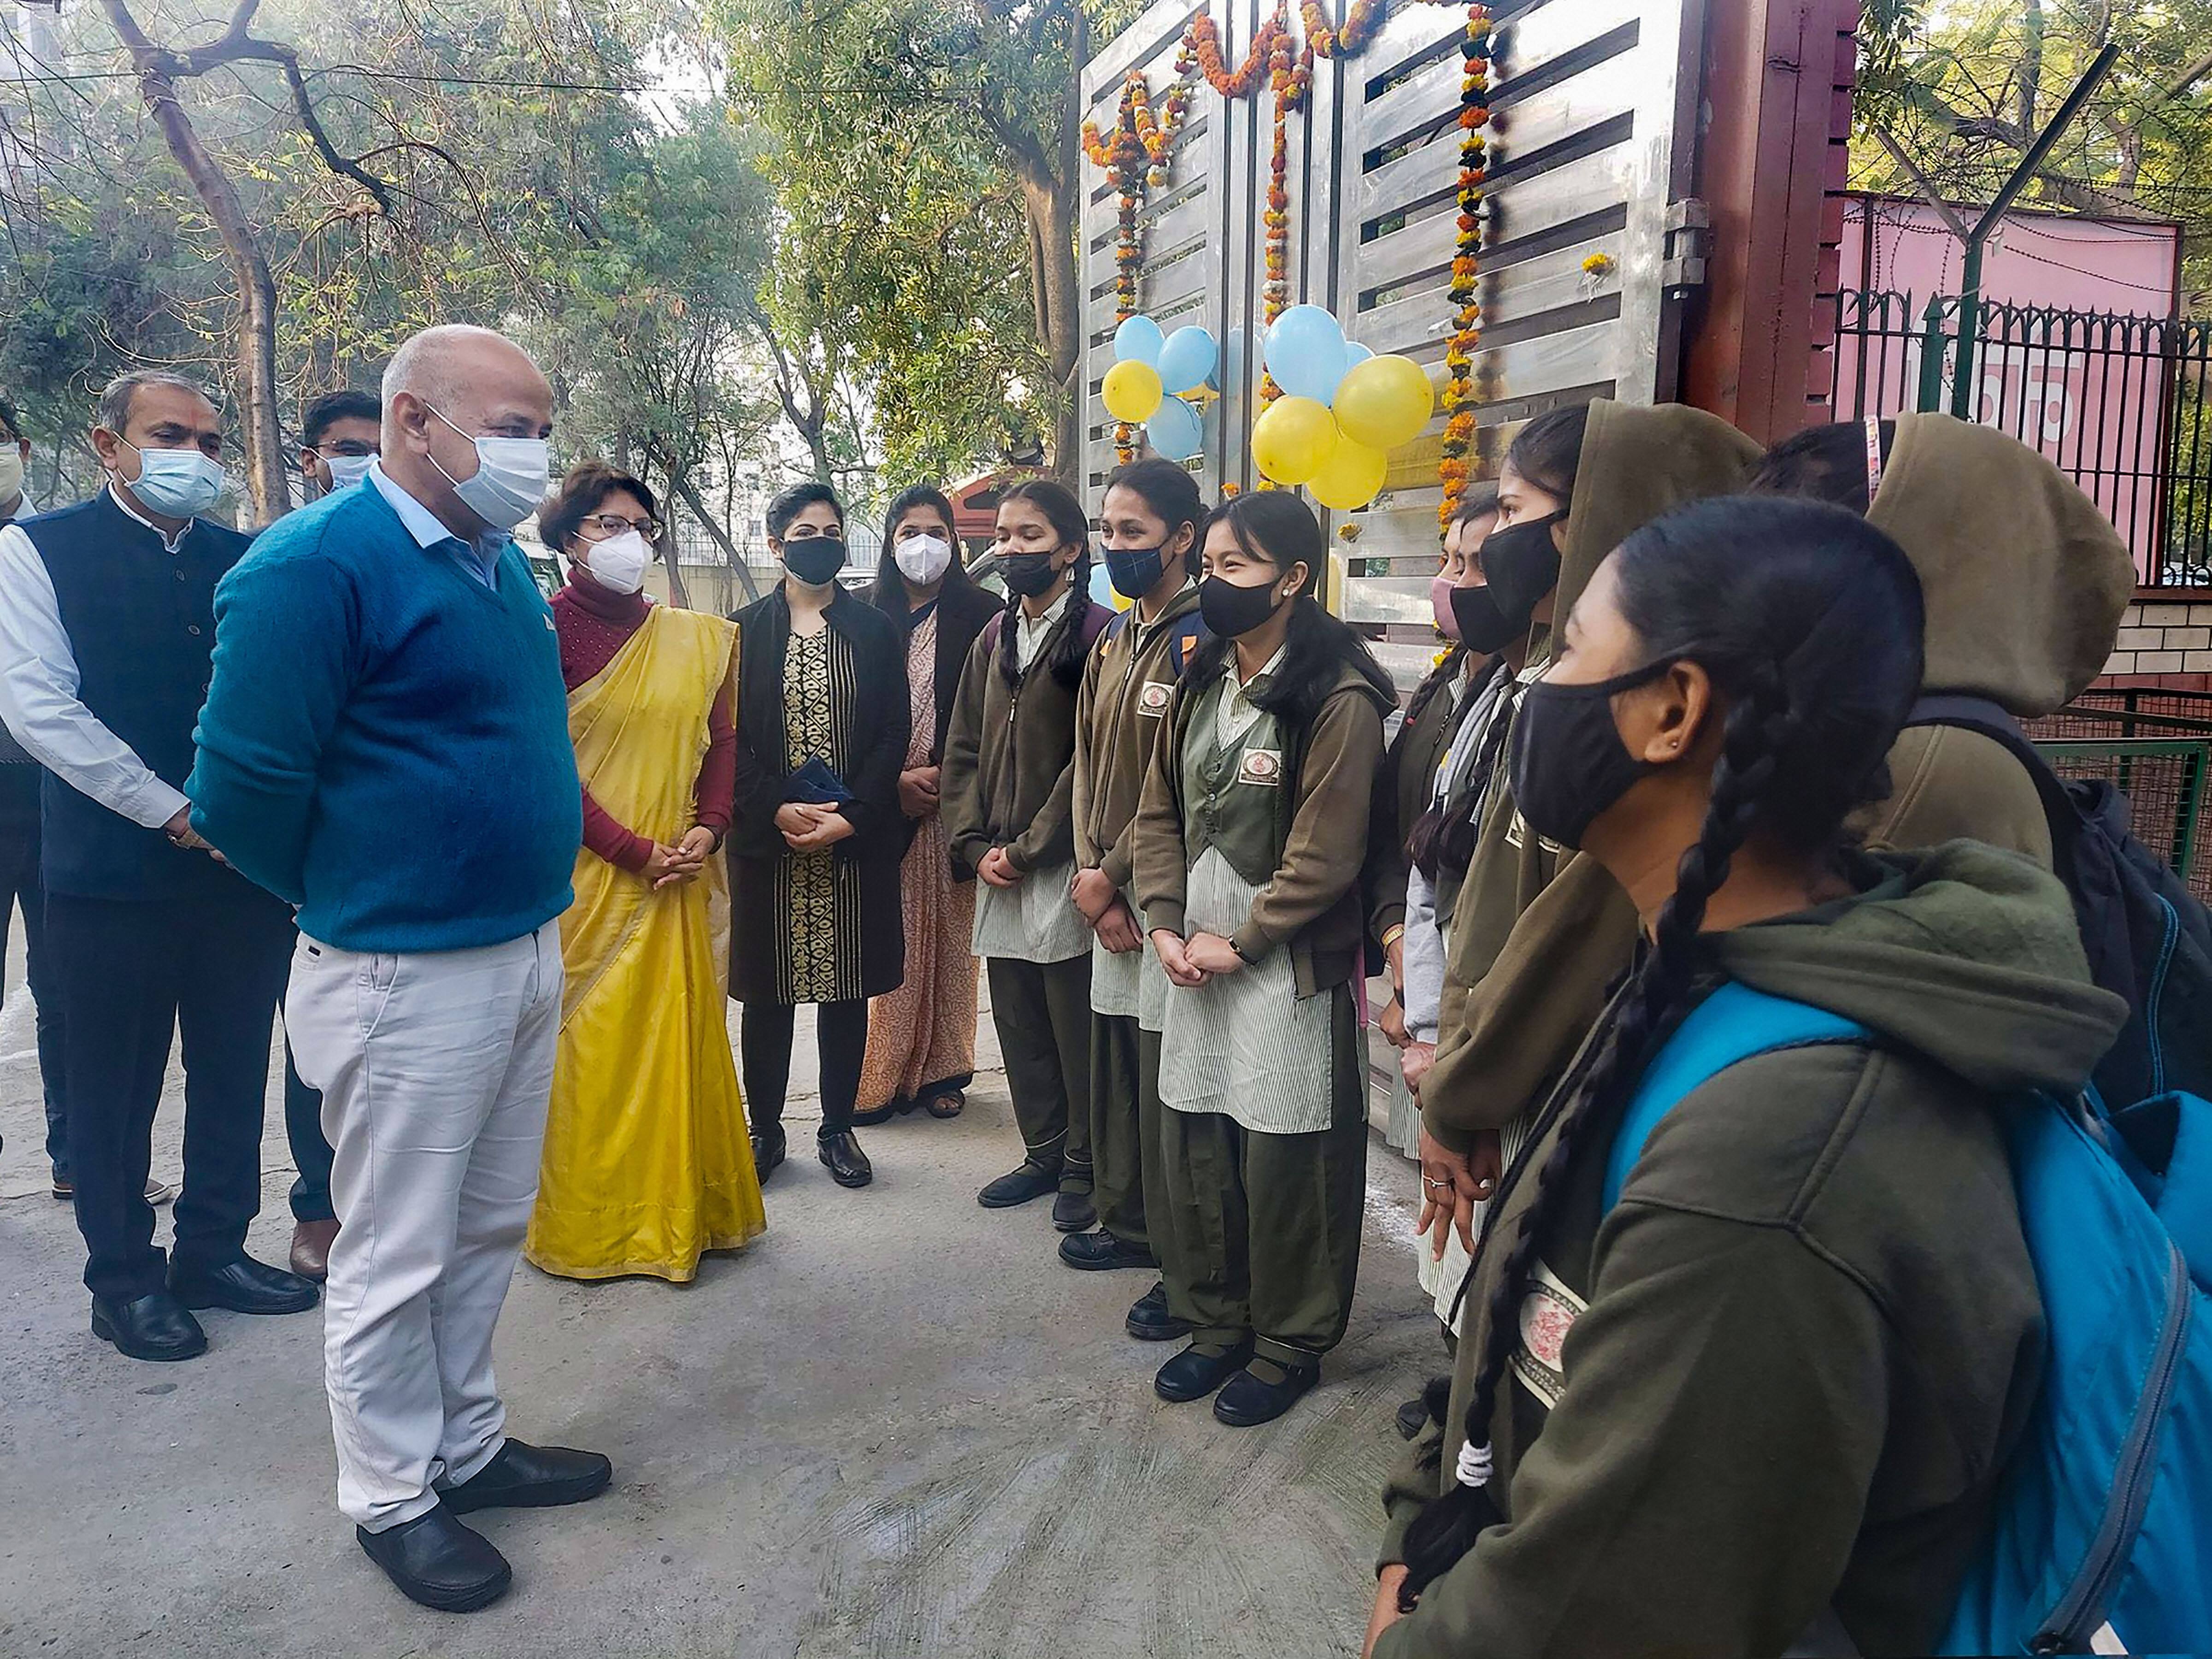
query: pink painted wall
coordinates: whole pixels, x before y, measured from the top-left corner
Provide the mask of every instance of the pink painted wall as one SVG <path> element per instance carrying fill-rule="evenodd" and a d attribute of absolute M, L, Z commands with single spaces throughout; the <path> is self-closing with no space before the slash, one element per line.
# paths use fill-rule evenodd
<path fill-rule="evenodd" d="M 2127 536 L 2147 576 L 2162 534 L 2162 486 L 2173 386 L 2169 369 L 2157 358 L 2154 330 L 2081 323 L 2034 330 L 2032 345 L 1995 344 L 1978 356 L 1977 420 L 2001 427 L 2045 452 L 2098 502 Z M 2161 319 L 2178 316 L 2178 225 L 2016 212 L 2007 216 L 1984 253 L 1983 297 L 1988 302 Z M 1838 346 L 1835 402 L 1839 412 L 1892 413 L 1916 406 L 1921 360 L 1918 320 L 1929 296 L 1960 291 L 1964 247 L 1930 205 L 1914 199 L 1856 194 L 1847 198 L 1841 254 L 1841 288 L 1909 295 L 1911 303 L 1889 308 L 1881 325 L 1897 337 Z"/>

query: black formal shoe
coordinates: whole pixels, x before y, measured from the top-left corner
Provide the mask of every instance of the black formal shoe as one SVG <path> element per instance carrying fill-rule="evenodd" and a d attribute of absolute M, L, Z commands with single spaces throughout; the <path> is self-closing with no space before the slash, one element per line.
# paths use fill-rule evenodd
<path fill-rule="evenodd" d="M 1242 1369 L 1253 1353 L 1252 1345 L 1249 1339 L 1226 1353 L 1207 1353 L 1193 1345 L 1182 1351 L 1161 1367 L 1155 1377 L 1155 1391 L 1162 1399 L 1176 1403 L 1192 1402 L 1212 1393 Z"/>
<path fill-rule="evenodd" d="M 1057 1192 L 1061 1171 L 1058 1162 L 1048 1165 L 1028 1160 L 1020 1168 L 990 1182 L 979 1194 L 978 1201 L 984 1208 L 1012 1208 Z"/>
<path fill-rule="evenodd" d="M 1075 1234 L 1084 1232 L 1096 1225 L 1097 1217 L 1092 1194 L 1086 1191 L 1061 1191 L 1055 1196 L 1051 1219 L 1055 1229 L 1064 1233 Z"/>
<path fill-rule="evenodd" d="M 1401 1437 L 1409 1442 L 1418 1440 L 1431 1421 L 1425 1396 L 1416 1396 L 1401 1404 L 1395 1412 L 1395 1426 Z"/>
<path fill-rule="evenodd" d="M 1188 1335 L 1193 1328 L 1189 1321 L 1175 1317 L 1170 1312 L 1164 1283 L 1156 1283 L 1130 1309 L 1124 1325 L 1129 1336 L 1142 1341 L 1159 1341 L 1178 1339 Z"/>
<path fill-rule="evenodd" d="M 264 1265 L 242 1256 L 217 1268 L 206 1268 L 171 1262 L 167 1281 L 172 1293 L 188 1308 L 220 1308 L 246 1314 L 284 1315 L 313 1308 L 320 1297 L 318 1286 L 299 1275 Z"/>
<path fill-rule="evenodd" d="M 751 1131 L 750 1138 L 757 1181 L 763 1185 L 776 1168 L 784 1162 L 787 1156 L 787 1138 L 780 1127 L 772 1130 Z"/>
<path fill-rule="evenodd" d="M 442 1504 L 457 1516 L 494 1507 L 520 1508 L 555 1507 L 584 1502 L 603 1492 L 611 1482 L 611 1460 L 597 1453 L 559 1448 L 540 1448 L 508 1437 L 490 1461 L 469 1480 L 441 1490 Z"/>
<path fill-rule="evenodd" d="M 486 1606 L 503 1594 L 512 1583 L 512 1568 L 490 1541 L 463 1524 L 443 1503 L 420 1516 L 376 1534 L 358 1527 L 356 1533 L 361 1546 L 404 1595 L 420 1605 L 447 1612 L 470 1612 Z"/>
<path fill-rule="evenodd" d="M 1127 1268 L 1156 1268 L 1158 1264 L 1152 1252 L 1146 1247 L 1132 1244 L 1102 1229 L 1098 1231 L 1073 1234 L 1060 1241 L 1058 1253 L 1063 1263 L 1073 1268 L 1094 1271 Z"/>
<path fill-rule="evenodd" d="M 1270 1382 L 1249 1368 L 1229 1378 L 1213 1401 L 1213 1414 L 1219 1422 L 1231 1426 L 1255 1426 L 1277 1419 L 1317 1383 L 1321 1371 L 1318 1363 L 1293 1368 L 1269 1359 L 1255 1362 L 1282 1379 Z"/>
<path fill-rule="evenodd" d="M 162 1362 L 186 1360 L 204 1353 L 208 1345 L 203 1328 L 175 1296 L 164 1290 L 127 1300 L 94 1296 L 90 1324 L 94 1334 L 114 1345 L 125 1356 L 141 1360 Z"/>
<path fill-rule="evenodd" d="M 849 1130 L 819 1139 L 818 1157 L 839 1186 L 848 1188 L 866 1187 L 873 1180 L 872 1165 Z"/>

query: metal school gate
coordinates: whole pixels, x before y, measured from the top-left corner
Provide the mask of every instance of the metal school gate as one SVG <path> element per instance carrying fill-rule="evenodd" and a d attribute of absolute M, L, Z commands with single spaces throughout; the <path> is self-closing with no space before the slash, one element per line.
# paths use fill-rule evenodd
<path fill-rule="evenodd" d="M 1478 396 L 1475 475 L 1490 475 L 1517 424 L 1552 406 L 1604 395 L 1646 403 L 1674 395 L 1681 296 L 1702 278 L 1703 210 L 1691 198 L 1703 0 L 1504 0 L 1494 7 L 1491 142 L 1479 292 L 1485 322 L 1472 373 Z M 1387 21 L 1358 58 L 1316 60 L 1306 106 L 1289 117 L 1290 300 L 1328 307 L 1362 345 L 1421 361 L 1441 388 L 1453 309 L 1446 294 L 1455 247 L 1463 6 L 1395 0 Z M 1202 322 L 1224 343 L 1223 396 L 1207 412 L 1199 477 L 1211 499 L 1224 484 L 1255 485 L 1244 437 L 1258 407 L 1265 204 L 1273 101 L 1263 76 L 1255 94 L 1227 103 L 1200 77 L 1170 158 L 1169 180 L 1146 200 L 1139 306 L 1166 326 Z M 1345 560 L 1337 607 L 1357 622 L 1406 624 L 1424 640 L 1436 540 L 1441 412 L 1425 436 L 1395 454 L 1386 491 L 1356 520 L 1358 539 L 1332 543 Z M 1110 131 L 1126 75 L 1141 67 L 1156 107 L 1173 80 L 1177 47 L 1192 17 L 1210 10 L 1228 64 L 1242 62 L 1273 0 L 1158 0 L 1083 70 L 1085 116 Z M 1081 259 L 1086 302 L 1086 485 L 1093 509 L 1114 461 L 1112 426 L 1097 397 L 1111 359 L 1117 200 L 1099 169 L 1085 165 Z M 1401 680 L 1432 648 L 1408 643 L 1393 652 Z M 1322 0 L 1337 21 L 1350 0 Z"/>

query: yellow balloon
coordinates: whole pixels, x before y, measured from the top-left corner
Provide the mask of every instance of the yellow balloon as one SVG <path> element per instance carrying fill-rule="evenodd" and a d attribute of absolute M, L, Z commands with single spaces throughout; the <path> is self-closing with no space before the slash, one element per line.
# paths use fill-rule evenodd
<path fill-rule="evenodd" d="M 1158 372 L 1150 364 L 1135 361 L 1117 362 L 1104 375 L 1101 389 L 1102 400 L 1109 414 L 1121 422 L 1140 423 L 1150 419 L 1164 401 L 1164 388 Z"/>
<path fill-rule="evenodd" d="M 1324 506 L 1340 511 L 1363 507 L 1374 499 L 1384 483 L 1388 460 L 1382 452 L 1347 437 L 1342 437 L 1326 463 L 1306 480 L 1306 487 L 1314 498 Z"/>
<path fill-rule="evenodd" d="M 1373 449 L 1387 451 L 1413 440 L 1427 423 L 1434 409 L 1434 388 L 1425 370 L 1405 356 L 1377 356 L 1357 364 L 1345 375 L 1337 389 L 1333 407 L 1343 435 Z"/>
<path fill-rule="evenodd" d="M 1278 484 L 1294 485 L 1308 481 L 1328 462 L 1339 441 L 1338 426 L 1327 407 L 1314 399 L 1286 396 L 1269 406 L 1254 424 L 1250 441 L 1253 459 L 1263 474 Z"/>

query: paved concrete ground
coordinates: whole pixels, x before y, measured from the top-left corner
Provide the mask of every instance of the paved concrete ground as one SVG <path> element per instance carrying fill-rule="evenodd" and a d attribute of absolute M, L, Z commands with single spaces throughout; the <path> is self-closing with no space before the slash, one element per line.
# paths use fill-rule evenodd
<path fill-rule="evenodd" d="M 714 1259 L 690 1288 L 639 1280 L 576 1286 L 521 1269 L 499 1334 L 499 1371 L 518 1433 L 606 1450 L 617 1469 L 612 1493 L 582 1509 L 477 1517 L 516 1564 L 515 1589 L 496 1607 L 463 1619 L 411 1607 L 371 1570 L 331 1507 L 332 1459 L 319 1378 L 320 1319 L 208 1315 L 210 1354 L 173 1368 L 128 1362 L 91 1337 L 70 1212 L 46 1194 L 30 1013 L 17 945 L 0 1036 L 0 1655 L 489 1655 L 839 1659 L 1294 1657 L 1353 1652 L 1365 1619 L 1379 1479 L 1398 1449 L 1390 1415 L 1441 1354 L 1413 1275 L 1405 1163 L 1377 1143 L 1358 1308 L 1321 1388 L 1280 1424 L 1238 1432 L 1153 1397 L 1149 1375 L 1170 1350 L 1127 1339 L 1121 1315 L 1150 1281 L 1138 1273 L 1078 1274 L 1058 1265 L 1045 1206 L 987 1213 L 972 1195 L 1018 1149 L 1000 1075 L 986 1072 L 960 1121 L 907 1120 L 863 1134 L 879 1178 L 865 1193 L 842 1192 L 811 1160 L 790 1163 L 769 1186 L 769 1232 L 744 1255 Z M 256 1253 L 281 1262 L 289 1235 L 289 1162 L 273 1089 Z M 156 1170 L 179 1171 L 176 1078 L 156 1132 Z"/>

